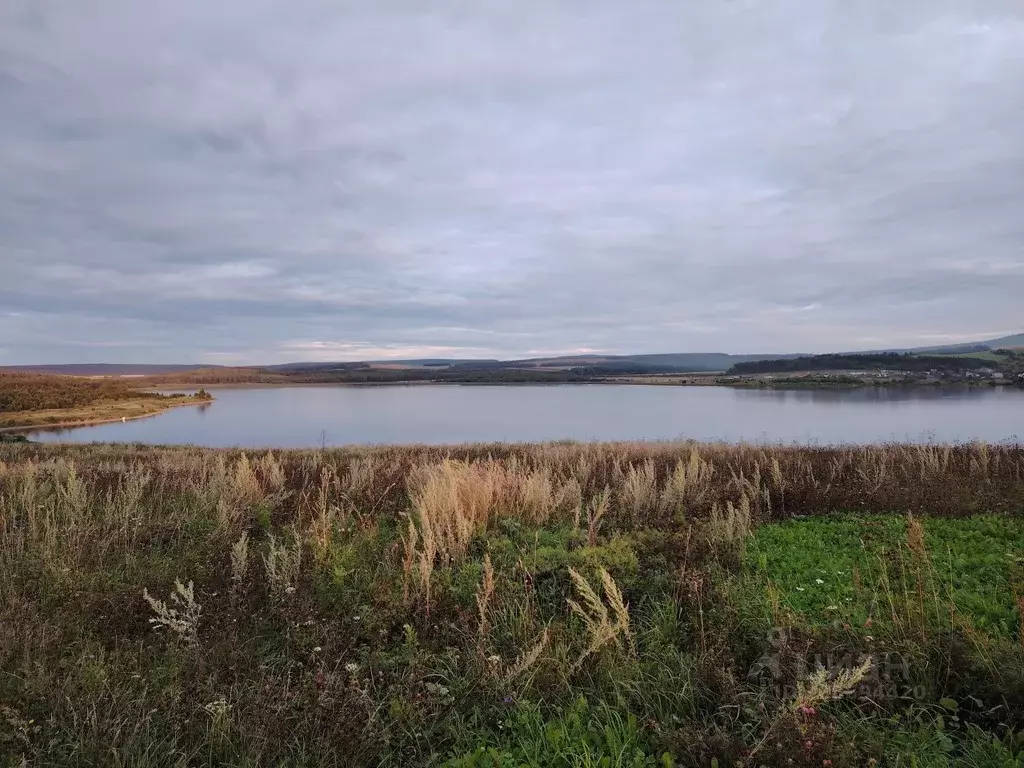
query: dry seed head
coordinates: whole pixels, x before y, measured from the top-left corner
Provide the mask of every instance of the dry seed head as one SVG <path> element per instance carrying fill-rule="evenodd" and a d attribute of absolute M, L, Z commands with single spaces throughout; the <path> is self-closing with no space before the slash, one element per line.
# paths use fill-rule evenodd
<path fill-rule="evenodd" d="M 549 639 L 549 629 L 545 627 L 539 640 L 530 650 L 521 655 L 505 675 L 505 679 L 506 683 L 510 683 L 535 666 L 548 643 Z"/>
<path fill-rule="evenodd" d="M 248 569 L 248 532 L 243 532 L 237 542 L 232 546 L 230 554 L 231 566 L 231 575 L 232 581 L 235 587 L 240 587 L 244 580 Z"/>
<path fill-rule="evenodd" d="M 476 597 L 479 618 L 478 627 L 479 635 L 482 641 L 489 633 L 488 609 L 494 590 L 494 571 L 489 554 L 484 557 L 482 582 L 478 587 Z"/>
<path fill-rule="evenodd" d="M 806 707 L 815 707 L 825 702 L 842 698 L 854 692 L 859 684 L 866 678 L 873 665 L 873 660 L 869 656 L 860 666 L 850 669 L 844 669 L 831 678 L 826 669 L 820 667 L 804 680 L 798 681 L 797 694 L 792 706 L 794 710 Z"/>
<path fill-rule="evenodd" d="M 584 623 L 588 637 L 588 644 L 572 667 L 572 671 L 578 669 L 585 659 L 609 643 L 625 640 L 631 653 L 636 654 L 635 642 L 631 632 L 628 610 L 620 591 L 609 573 L 604 568 L 598 570 L 608 602 L 608 607 L 584 576 L 570 567 L 569 574 L 580 600 L 567 599 L 567 603 L 572 613 L 576 614 Z M 609 605 L 615 617 L 614 623 L 609 614 Z"/>
<path fill-rule="evenodd" d="M 145 588 L 142 595 L 156 615 L 148 620 L 157 628 L 163 627 L 172 631 L 182 640 L 189 644 L 196 644 L 198 637 L 198 627 L 201 614 L 201 607 L 195 599 L 193 582 L 189 581 L 186 585 L 176 578 L 174 589 L 170 596 L 170 600 L 166 602 L 153 598 Z"/>

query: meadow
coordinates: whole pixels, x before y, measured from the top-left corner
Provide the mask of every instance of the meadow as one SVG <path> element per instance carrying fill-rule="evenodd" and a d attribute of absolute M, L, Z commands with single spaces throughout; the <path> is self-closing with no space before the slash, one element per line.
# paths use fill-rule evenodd
<path fill-rule="evenodd" d="M 1004 445 L 805 447 L 664 443 L 419 446 L 266 452 L 135 446 L 0 444 L 0 766 L 623 766 L 973 766 L 1024 767 L 1024 448 Z"/>

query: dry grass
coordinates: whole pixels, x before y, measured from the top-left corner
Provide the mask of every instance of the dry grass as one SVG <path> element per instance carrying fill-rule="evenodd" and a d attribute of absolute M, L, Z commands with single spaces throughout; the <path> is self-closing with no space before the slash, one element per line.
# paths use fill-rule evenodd
<path fill-rule="evenodd" d="M 494 571 L 490 556 L 486 554 L 483 564 L 483 578 L 477 590 L 476 601 L 478 612 L 478 633 L 482 642 L 488 636 L 490 624 L 488 614 L 489 605 L 494 593 Z"/>
<path fill-rule="evenodd" d="M 990 501 L 1006 505 L 1007 490 L 1024 480 L 1024 448 L 975 444 L 952 446 L 899 445 L 807 448 L 681 443 L 624 443 L 592 444 L 421 446 L 263 452 L 178 448 L 36 445 L 0 447 L 0 460 L 22 464 L 29 459 L 47 463 L 70 459 L 89 465 L 91 472 L 136 465 L 155 472 L 175 490 L 204 489 L 241 506 L 280 491 L 304 492 L 316 487 L 326 469 L 331 503 L 341 509 L 352 506 L 385 514 L 408 505 L 408 489 L 421 494 L 430 474 L 447 463 L 453 481 L 468 473 L 508 495 L 493 501 L 540 522 L 554 512 L 572 512 L 578 500 L 585 502 L 609 486 L 617 491 L 612 503 L 617 516 L 633 516 L 639 507 L 643 518 L 668 509 L 706 518 L 714 503 L 737 502 L 744 491 L 758 511 L 764 511 L 763 496 L 767 490 L 773 515 L 814 513 L 814 507 L 849 510 L 852 504 L 882 511 L 920 508 L 929 513 L 964 513 L 966 500 L 992 508 Z M 625 477 L 633 484 L 623 491 Z"/>
<path fill-rule="evenodd" d="M 581 667 L 586 659 L 611 643 L 616 643 L 622 648 L 628 648 L 636 657 L 636 644 L 632 633 L 628 608 L 619 588 L 608 571 L 603 568 L 599 569 L 604 599 L 577 570 L 570 568 L 569 575 L 577 592 L 578 600 L 568 599 L 567 603 L 572 612 L 582 620 L 587 634 L 587 644 L 576 661 L 570 668 L 570 674 Z"/>
<path fill-rule="evenodd" d="M 817 669 L 804 679 L 799 681 L 796 696 L 792 704 L 794 710 L 805 710 L 818 707 L 827 702 L 837 700 L 853 694 L 857 688 L 868 676 L 872 669 L 874 662 L 869 656 L 858 666 L 840 670 L 832 675 L 823 667 Z"/>
<path fill-rule="evenodd" d="M 594 544 L 603 526 L 641 528 L 685 517 L 710 519 L 718 537 L 738 542 L 754 522 L 800 514 L 821 514 L 839 510 L 886 513 L 894 509 L 956 516 L 974 511 L 1020 512 L 1024 503 L 1024 449 L 1010 446 L 887 446 L 813 449 L 681 443 L 560 444 L 384 448 L 256 453 L 182 448 L 22 445 L 0 446 L 2 559 L 10 561 L 31 550 L 45 567 L 71 572 L 86 561 L 131 551 L 154 525 L 170 531 L 210 508 L 220 534 L 236 542 L 254 514 L 266 514 L 299 530 L 319 557 L 329 551 L 337 531 L 349 529 L 354 521 L 409 515 L 407 565 L 426 591 L 434 568 L 458 563 L 474 538 L 505 516 L 536 525 L 563 520 L 586 526 L 588 543 Z M 159 521 L 146 520 L 146 504 L 151 497 L 184 494 L 197 500 L 199 510 L 176 509 Z"/>

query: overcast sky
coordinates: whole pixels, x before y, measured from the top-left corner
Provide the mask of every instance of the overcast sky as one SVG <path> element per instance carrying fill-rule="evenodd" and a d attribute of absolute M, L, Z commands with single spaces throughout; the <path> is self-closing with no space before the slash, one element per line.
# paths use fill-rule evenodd
<path fill-rule="evenodd" d="M 518 0 L 3 0 L 0 4 L 0 364 L 103 361 L 246 363 L 393 357 L 490 357 L 576 352 L 821 351 L 980 339 L 1024 330 L 1024 9 L 1020 0 Z"/>

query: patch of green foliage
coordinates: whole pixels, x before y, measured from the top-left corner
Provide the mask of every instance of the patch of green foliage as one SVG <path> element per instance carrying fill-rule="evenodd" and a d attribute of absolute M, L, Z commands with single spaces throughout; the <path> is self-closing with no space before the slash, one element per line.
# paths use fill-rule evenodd
<path fill-rule="evenodd" d="M 814 627 L 844 624 L 864 629 L 866 622 L 897 611 L 908 598 L 917 599 L 917 565 L 907 547 L 907 520 L 897 516 L 846 516 L 805 519 L 758 527 L 748 545 L 744 566 L 746 576 L 762 594 L 769 583 L 776 589 L 783 605 Z M 974 626 L 1008 638 L 1018 633 L 1020 619 L 1015 597 L 1024 587 L 1024 519 L 983 515 L 966 519 L 922 518 L 928 557 L 920 574 L 926 605 L 948 620 L 950 610 L 970 621 Z"/>
<path fill-rule="evenodd" d="M 626 713 L 604 702 L 592 708 L 584 697 L 580 697 L 547 719 L 536 703 L 523 702 L 511 708 L 507 716 L 500 719 L 496 732 L 483 732 L 475 734 L 481 744 L 471 752 L 445 760 L 443 768 L 518 768 L 523 765 L 538 768 L 574 768 L 586 766 L 617 768 L 670 768 L 676 764 L 670 753 L 654 754 L 649 745 L 647 736 L 634 715 Z"/>

